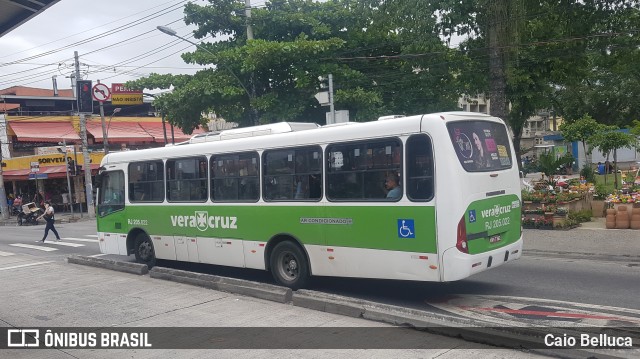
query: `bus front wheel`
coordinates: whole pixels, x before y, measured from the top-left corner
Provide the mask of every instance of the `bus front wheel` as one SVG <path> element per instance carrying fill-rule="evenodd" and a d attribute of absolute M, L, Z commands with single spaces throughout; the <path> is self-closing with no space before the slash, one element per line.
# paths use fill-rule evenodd
<path fill-rule="evenodd" d="M 139 234 L 136 238 L 135 243 L 135 256 L 137 261 L 141 263 L 147 264 L 148 267 L 151 268 L 155 265 L 156 259 L 154 249 L 151 240 L 147 235 L 143 234 Z"/>
<path fill-rule="evenodd" d="M 290 241 L 285 241 L 276 245 L 271 254 L 270 259 L 270 270 L 276 282 L 293 290 L 296 290 L 305 287 L 309 278 L 309 270 L 306 257 L 300 247 Z"/>

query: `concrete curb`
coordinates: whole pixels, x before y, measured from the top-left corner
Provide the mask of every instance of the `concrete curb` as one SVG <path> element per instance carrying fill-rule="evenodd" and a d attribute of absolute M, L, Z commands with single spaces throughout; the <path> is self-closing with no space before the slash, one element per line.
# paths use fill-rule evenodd
<path fill-rule="evenodd" d="M 377 303 L 348 297 L 302 289 L 293 292 L 293 305 L 340 315 L 351 316 L 398 326 L 411 327 L 418 330 L 444 336 L 461 338 L 467 341 L 499 347 L 513 349 L 534 348 L 540 345 L 542 337 L 546 334 L 557 331 L 552 328 L 498 327 L 484 322 L 402 307 Z M 559 358 L 574 359 L 591 357 L 606 358 L 612 358 L 616 356 L 597 354 L 588 350 L 576 349 L 527 349 L 528 351 Z"/>
<path fill-rule="evenodd" d="M 73 255 L 66 258 L 67 263 L 84 265 L 107 269 L 139 275 L 146 275 L 149 271 L 147 265 L 138 263 L 124 262 L 106 259 L 74 255 Z"/>
<path fill-rule="evenodd" d="M 153 267 L 149 272 L 151 278 L 161 279 L 188 284 L 190 284 L 231 293 L 244 295 L 281 303 L 287 303 L 291 301 L 292 295 L 291 289 L 278 286 L 219 276 L 185 271 L 161 267 Z"/>

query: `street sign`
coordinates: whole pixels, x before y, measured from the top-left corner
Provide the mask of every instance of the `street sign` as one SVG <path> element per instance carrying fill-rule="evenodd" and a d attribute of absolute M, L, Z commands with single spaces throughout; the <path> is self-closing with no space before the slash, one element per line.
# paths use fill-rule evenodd
<path fill-rule="evenodd" d="M 101 83 L 97 83 L 99 84 L 94 85 L 92 91 L 93 97 L 96 101 L 103 102 L 107 101 L 110 98 L 111 94 L 109 87 L 106 85 Z"/>
<path fill-rule="evenodd" d="M 28 178 L 30 179 L 28 180 L 39 179 L 48 179 L 48 174 L 32 173 L 33 174 L 29 174 Z"/>
<path fill-rule="evenodd" d="M 35 173 L 39 172 L 39 162 L 35 161 L 36 162 L 30 162 L 30 166 L 32 174 L 33 173 Z"/>
<path fill-rule="evenodd" d="M 330 105 L 329 94 L 329 92 L 325 92 L 327 91 L 323 92 L 319 92 L 314 96 L 321 106 L 326 106 Z"/>
<path fill-rule="evenodd" d="M 112 105 L 138 105 L 143 104 L 143 97 L 142 90 L 133 90 L 126 87 L 121 83 L 112 83 L 112 92 L 111 101 Z"/>
<path fill-rule="evenodd" d="M 143 104 L 143 94 L 118 94 L 114 93 L 111 97 L 111 101 L 112 105 L 138 105 Z"/>

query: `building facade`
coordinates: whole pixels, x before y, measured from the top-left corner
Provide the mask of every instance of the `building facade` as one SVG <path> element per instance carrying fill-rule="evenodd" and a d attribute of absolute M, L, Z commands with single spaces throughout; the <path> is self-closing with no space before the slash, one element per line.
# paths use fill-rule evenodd
<path fill-rule="evenodd" d="M 80 131 L 80 119 L 76 112 L 76 101 L 72 90 L 50 90 L 16 86 L 0 91 L 0 154 L 2 162 L 2 172 L 6 193 L 14 196 L 21 195 L 25 203 L 30 202 L 39 192 L 56 204 L 62 204 L 63 193 L 68 193 L 67 172 L 70 172 L 71 191 L 74 204 L 86 203 L 83 171 L 90 171 L 94 176 L 107 149 L 111 151 L 132 150 L 156 147 L 188 140 L 194 134 L 188 135 L 166 123 L 156 115 L 150 100 L 138 105 L 115 107 L 108 101 L 103 103 L 105 118 L 95 113 L 86 116 L 86 132 L 90 163 L 85 165 L 82 154 Z M 94 105 L 95 112 L 100 112 L 97 101 Z M 193 134 L 202 133 L 204 129 L 197 129 Z M 108 146 L 103 143 L 106 135 Z"/>

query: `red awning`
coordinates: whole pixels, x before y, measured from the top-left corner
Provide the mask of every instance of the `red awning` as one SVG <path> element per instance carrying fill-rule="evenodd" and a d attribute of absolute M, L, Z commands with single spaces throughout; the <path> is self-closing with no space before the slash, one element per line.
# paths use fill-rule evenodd
<path fill-rule="evenodd" d="M 139 125 L 148 133 L 153 136 L 156 142 L 160 143 L 164 143 L 164 136 L 163 131 L 162 122 L 140 122 Z M 187 135 L 178 128 L 173 126 L 173 138 L 175 142 L 181 142 L 189 140 L 193 135 L 200 133 L 204 133 L 205 131 L 199 128 L 195 129 L 191 135 Z M 168 143 L 172 143 L 171 125 L 166 122 L 166 134 Z"/>
<path fill-rule="evenodd" d="M 149 134 L 136 122 L 112 122 L 107 125 L 107 134 L 109 143 L 134 142 L 154 142 L 154 137 Z M 97 122 L 98 123 L 87 123 L 87 131 L 94 136 L 96 142 L 103 143 L 103 135 L 101 123 Z"/>
<path fill-rule="evenodd" d="M 77 141 L 81 139 L 73 127 L 70 122 L 35 122 L 9 121 L 9 125 L 20 141 L 43 142 L 54 142 L 56 143 L 63 139 L 71 141 Z"/>
<path fill-rule="evenodd" d="M 31 173 L 31 169 L 21 169 L 17 170 L 3 170 L 3 178 L 5 181 L 10 180 L 16 180 L 27 179 L 29 174 Z"/>
<path fill-rule="evenodd" d="M 30 179 L 31 174 L 32 179 L 39 178 L 62 178 L 66 177 L 66 165 L 62 165 L 60 166 L 50 166 L 40 167 L 38 173 L 32 173 L 30 169 L 7 170 L 3 171 L 3 177 L 5 181 L 12 180 L 25 180 Z M 91 167 L 92 173 L 96 173 L 100 165 L 91 163 Z"/>

